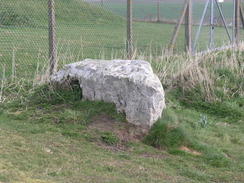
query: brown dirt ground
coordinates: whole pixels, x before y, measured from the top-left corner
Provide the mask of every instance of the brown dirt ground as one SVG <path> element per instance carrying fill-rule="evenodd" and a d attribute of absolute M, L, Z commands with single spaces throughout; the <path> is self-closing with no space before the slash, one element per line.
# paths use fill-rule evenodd
<path fill-rule="evenodd" d="M 103 114 L 92 119 L 92 123 L 89 126 L 90 129 L 94 129 L 105 132 L 112 132 L 119 138 L 121 143 L 128 142 L 134 142 L 138 143 L 141 142 L 141 141 L 149 131 L 150 130 L 146 127 L 136 126 L 132 124 L 124 122 L 118 122 L 113 119 L 110 116 Z"/>
<path fill-rule="evenodd" d="M 88 130 L 97 131 L 107 132 L 111 132 L 114 133 L 119 140 L 119 142 L 113 145 L 105 145 L 104 143 L 96 142 L 96 145 L 111 150 L 115 152 L 130 151 L 134 151 L 130 149 L 126 146 L 126 142 L 131 142 L 140 143 L 143 138 L 148 134 L 149 130 L 150 129 L 146 127 L 136 126 L 132 124 L 125 122 L 120 122 L 116 121 L 108 115 L 104 114 L 97 116 L 90 121 L 92 121 L 90 125 L 88 126 Z M 183 146 L 179 148 L 179 149 L 194 155 L 202 155 L 202 153 L 196 151 L 184 146 Z M 151 158 L 163 158 L 162 154 L 157 154 L 145 153 L 140 155 L 142 156 L 140 157 Z M 158 149 L 164 151 L 166 150 L 164 149 Z"/>
<path fill-rule="evenodd" d="M 202 153 L 191 149 L 187 147 L 183 146 L 179 148 L 181 150 L 189 153 L 195 155 L 202 155 Z"/>

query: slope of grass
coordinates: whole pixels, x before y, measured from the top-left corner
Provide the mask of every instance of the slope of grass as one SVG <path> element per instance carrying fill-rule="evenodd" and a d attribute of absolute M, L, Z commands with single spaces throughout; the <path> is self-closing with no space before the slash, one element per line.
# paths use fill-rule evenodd
<path fill-rule="evenodd" d="M 135 129 L 126 126 L 124 114 L 117 114 L 113 105 L 101 102 L 95 102 L 81 101 L 81 91 L 75 86 L 70 90 L 54 90 L 48 85 L 37 86 L 27 82 L 16 82 L 12 84 L 6 83 L 1 97 L 6 101 L 0 104 L 0 182 L 7 182 L 152 182 L 243 182 L 244 157 L 243 150 L 244 143 L 243 138 L 243 112 L 243 88 L 238 78 L 243 76 L 243 52 L 232 53 L 227 51 L 189 59 L 183 55 L 166 55 L 158 57 L 153 57 L 153 67 L 166 89 L 166 101 L 168 109 L 163 112 L 163 118 L 156 123 L 144 140 L 145 144 L 137 140 L 120 140 L 126 135 L 133 134 Z M 96 124 L 102 124 L 103 128 L 92 128 Z M 121 129 L 130 129 L 129 133 L 123 134 Z M 111 130 L 111 125 L 116 125 L 115 131 Z M 206 86 L 213 87 L 207 93 Z M 205 85 L 205 82 L 209 83 L 213 82 L 213 85 Z M 222 93 L 216 91 L 220 86 Z"/>
<path fill-rule="evenodd" d="M 203 129 L 198 122 L 200 113 L 194 110 L 190 110 L 175 104 L 168 104 L 169 108 L 177 113 L 181 125 L 188 134 L 195 142 L 188 147 L 202 153 L 201 155 L 193 155 L 176 148 L 171 149 L 168 152 L 162 149 L 156 149 L 141 143 L 127 142 L 123 144 L 126 148 L 114 151 L 108 149 L 116 147 L 117 139 L 112 144 L 104 142 L 104 138 L 111 139 L 111 132 L 91 131 L 87 124 L 91 123 L 94 115 L 99 117 L 102 113 L 108 115 L 118 123 L 123 124 L 123 117 L 117 115 L 113 106 L 108 104 L 93 102 L 79 102 L 79 92 L 66 92 L 57 94 L 47 91 L 47 87 L 42 87 L 35 91 L 29 102 L 21 102 L 17 101 L 11 104 L 1 104 L 0 125 L 1 146 L 0 151 L 1 172 L 0 181 L 5 182 L 75 182 L 163 182 L 234 182 L 241 182 L 243 179 L 243 143 L 242 139 L 243 131 L 243 127 L 239 125 L 228 125 L 217 119 L 212 116 L 208 116 L 207 121 L 212 124 Z"/>
<path fill-rule="evenodd" d="M 0 129 L 1 142 L 0 159 L 1 165 L 0 170 L 1 174 L 0 179 L 3 182 L 36 182 L 114 182 L 198 182 L 241 182 L 243 178 L 243 153 L 241 153 L 243 149 L 243 128 L 238 125 L 228 125 L 213 117 L 208 115 L 208 120 L 211 124 L 203 129 L 198 122 L 200 113 L 193 110 L 186 109 L 178 105 L 168 106 L 174 111 L 181 120 L 181 125 L 195 141 L 190 147 L 202 153 L 202 155 L 194 155 L 176 148 L 169 151 L 160 150 L 144 145 L 140 143 L 126 142 L 124 150 L 109 150 L 113 145 L 102 142 L 105 137 L 111 139 L 106 133 L 99 131 L 92 132 L 88 130 L 87 119 L 92 123 L 92 116 L 96 115 L 100 116 L 101 112 L 112 117 L 119 123 L 123 124 L 112 106 L 104 103 L 84 102 L 79 101 L 79 93 L 69 93 L 65 99 L 66 94 L 45 96 L 45 87 L 36 91 L 34 96 L 31 101 L 20 105 L 16 103 L 1 105 L 2 109 L 0 116 Z M 42 100 L 38 99 L 39 94 Z M 70 96 L 76 96 L 71 99 Z"/>
<path fill-rule="evenodd" d="M 6 66 L 6 72 L 8 76 L 11 74 L 12 65 L 16 66 L 21 73 L 22 77 L 32 77 L 38 65 L 42 68 L 48 63 L 48 28 L 47 2 L 44 0 L 39 1 L 35 0 L 33 1 L 21 0 L 17 2 L 13 0 L 0 2 L 0 36 L 2 40 L 0 55 L 1 71 L 3 66 Z M 124 23 L 124 19 L 119 16 L 85 2 L 73 0 L 67 1 L 57 0 L 55 2 L 55 6 L 57 26 L 57 42 L 59 51 L 60 63 L 67 60 L 74 60 L 82 58 L 93 57 L 99 58 L 102 47 L 106 44 L 109 50 L 117 44 L 119 49 L 124 48 L 124 32 L 123 27 Z M 118 35 L 111 36 L 110 30 L 113 26 Z M 84 52 L 84 48 L 88 47 Z"/>
<path fill-rule="evenodd" d="M 30 26 L 43 26 L 47 27 L 48 13 L 48 8 L 46 0 L 34 0 L 30 1 L 24 0 L 18 0 L 18 3 L 14 0 L 9 0 L 7 1 L 0 1 L 0 25 L 11 26 L 23 25 Z M 106 24 L 110 23 L 115 24 L 119 24 L 124 20 L 118 16 L 103 9 L 97 7 L 91 4 L 81 1 L 71 0 L 67 1 L 61 0 L 55 0 L 55 12 L 56 18 L 58 22 L 65 22 L 71 24 L 80 24 L 78 25 L 87 24 Z"/>

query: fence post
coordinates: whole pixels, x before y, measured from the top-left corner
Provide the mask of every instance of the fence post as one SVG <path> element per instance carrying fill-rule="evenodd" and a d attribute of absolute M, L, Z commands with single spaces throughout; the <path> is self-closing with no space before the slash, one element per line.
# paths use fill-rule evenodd
<path fill-rule="evenodd" d="M 188 6 L 186 10 L 185 21 L 185 46 L 186 52 L 191 53 L 192 51 L 192 0 L 189 0 L 189 2 Z"/>
<path fill-rule="evenodd" d="M 210 43 L 209 47 L 210 45 L 210 50 L 214 50 L 215 45 L 214 44 L 214 27 L 215 29 L 214 25 L 215 27 L 214 23 L 215 25 L 214 19 L 215 15 L 214 14 L 214 0 L 210 0 Z"/>
<path fill-rule="evenodd" d="M 102 8 L 104 4 L 103 0 L 101 0 L 101 6 Z"/>
<path fill-rule="evenodd" d="M 50 68 L 49 72 L 50 76 L 56 72 L 57 70 L 57 56 L 56 39 L 55 21 L 55 15 L 54 0 L 48 0 L 48 17 L 49 35 L 49 60 Z"/>
<path fill-rule="evenodd" d="M 240 3 L 240 14 L 241 22 L 244 30 L 244 13 L 241 2 Z"/>
<path fill-rule="evenodd" d="M 127 52 L 127 59 L 131 60 L 133 55 L 133 50 L 132 35 L 132 0 L 127 0 L 127 42 L 126 46 Z"/>
<path fill-rule="evenodd" d="M 187 10 L 189 0 L 185 0 L 185 1 L 182 8 L 180 15 L 180 16 L 177 21 L 174 29 L 173 32 L 168 48 L 168 51 L 171 52 L 172 52 L 176 41 L 176 39 L 179 33 L 180 27 L 183 21 L 184 17 L 186 13 L 186 8 Z"/>
<path fill-rule="evenodd" d="M 235 47 L 235 41 L 236 43 L 235 38 L 235 14 L 236 0 L 232 0 L 233 4 L 232 13 L 232 46 Z"/>
<path fill-rule="evenodd" d="M 239 41 L 239 22 L 240 18 L 239 14 L 240 16 L 240 10 L 239 12 L 240 8 L 240 1 L 238 0 L 234 0 L 236 1 L 235 4 L 235 26 L 234 24 L 235 28 L 233 29 L 235 29 L 234 33 L 235 31 L 235 44 L 237 45 Z"/>
<path fill-rule="evenodd" d="M 158 1 L 157 4 L 157 22 L 160 22 L 160 5 Z"/>

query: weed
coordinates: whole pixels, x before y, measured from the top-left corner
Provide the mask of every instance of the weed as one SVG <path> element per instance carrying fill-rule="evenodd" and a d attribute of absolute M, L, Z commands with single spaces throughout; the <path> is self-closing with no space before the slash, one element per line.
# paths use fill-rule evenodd
<path fill-rule="evenodd" d="M 115 171 L 114 167 L 112 166 L 105 165 L 107 166 L 104 167 L 105 171 L 111 172 Z"/>
<path fill-rule="evenodd" d="M 80 123 L 84 124 L 85 123 L 84 120 L 85 122 L 84 116 L 81 112 L 69 109 L 65 109 L 67 110 L 64 110 L 57 120 L 57 123 L 67 123 L 65 124 L 70 123 L 75 124 Z"/>
<path fill-rule="evenodd" d="M 24 111 L 25 112 L 19 111 L 18 111 L 14 113 L 8 113 L 7 116 L 12 119 L 17 120 L 27 120 L 28 118 L 29 113 Z"/>
<path fill-rule="evenodd" d="M 119 154 L 118 157 L 122 159 L 129 160 L 131 160 L 131 156 L 127 154 Z"/>
<path fill-rule="evenodd" d="M 4 111 L 1 107 L 0 111 L 0 115 L 4 114 Z"/>
<path fill-rule="evenodd" d="M 177 155 L 184 156 L 190 155 L 188 153 L 177 148 L 171 148 L 173 149 L 169 149 L 168 152 L 173 155 Z"/>
<path fill-rule="evenodd" d="M 234 99 L 221 102 L 217 101 L 213 102 L 206 102 L 196 97 L 191 95 L 191 98 L 192 99 L 188 100 L 185 98 L 181 100 L 181 104 L 187 107 L 193 108 L 193 107 L 197 110 L 213 115 L 217 116 L 230 122 L 236 122 L 242 119 L 243 119 L 244 115 L 242 111 L 243 111 L 243 108 L 238 105 L 238 101 L 242 99 Z M 190 95 L 188 95 L 187 98 L 190 97 Z"/>
<path fill-rule="evenodd" d="M 61 173 L 59 172 L 51 172 L 49 173 L 48 174 L 48 175 L 54 177 L 59 175 Z"/>
<path fill-rule="evenodd" d="M 200 119 L 199 122 L 202 128 L 204 128 L 208 125 L 210 124 L 207 122 L 207 117 L 204 115 L 200 115 Z"/>
<path fill-rule="evenodd" d="M 104 142 L 109 145 L 113 145 L 119 142 L 119 139 L 111 132 L 104 132 L 101 136 L 101 137 L 103 141 Z"/>
<path fill-rule="evenodd" d="M 66 131 L 62 132 L 62 135 L 70 138 L 75 138 L 79 137 L 79 133 L 75 132 Z"/>

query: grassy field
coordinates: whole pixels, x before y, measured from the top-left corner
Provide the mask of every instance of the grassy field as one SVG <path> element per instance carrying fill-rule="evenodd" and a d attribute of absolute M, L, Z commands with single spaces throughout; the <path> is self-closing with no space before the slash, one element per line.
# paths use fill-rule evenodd
<path fill-rule="evenodd" d="M 140 3 L 136 2 L 137 3 L 133 3 L 133 18 L 138 19 L 155 19 L 157 16 L 157 4 L 156 2 L 152 3 L 146 3 L 144 2 Z M 178 19 L 181 10 L 183 5 L 183 2 L 179 3 L 170 3 L 164 2 L 166 3 L 161 2 L 159 10 L 160 10 L 160 17 L 167 20 L 174 20 Z M 121 16 L 126 16 L 126 4 L 124 3 L 112 2 L 106 2 L 108 3 L 104 3 L 104 8 L 109 10 L 110 11 Z M 200 20 L 205 6 L 205 1 L 203 2 L 194 2 L 193 5 L 193 18 L 194 22 Z M 232 3 L 228 2 L 224 2 L 226 3 L 221 4 L 222 10 L 225 17 L 228 20 L 232 19 Z M 218 11 L 217 6 L 215 6 L 215 13 L 217 17 L 219 16 L 219 12 Z M 209 15 L 209 11 L 208 11 L 206 15 Z"/>
<path fill-rule="evenodd" d="M 87 58 L 91 58 L 98 59 L 103 58 L 107 59 L 118 58 L 125 58 L 126 23 L 123 18 L 99 7 L 82 2 L 72 1 L 66 1 L 56 0 L 57 29 L 58 55 L 60 68 L 63 64 Z M 1 40 L 0 51 L 0 76 L 4 66 L 6 76 L 14 75 L 31 77 L 44 68 L 48 61 L 48 38 L 46 1 L 18 1 L 18 3 L 13 3 L 16 1 L 11 0 L 0 2 L 0 36 Z M 151 54 L 155 55 L 162 54 L 162 50 L 168 46 L 174 25 L 168 24 L 146 23 L 135 22 L 133 25 L 133 35 L 136 52 L 137 51 L 136 55 L 147 55 Z M 208 45 L 208 27 L 203 27 L 197 48 L 204 51 Z M 217 47 L 228 42 L 227 37 L 223 28 L 216 28 L 216 35 L 215 39 Z M 184 30 L 182 27 L 179 37 L 177 41 L 175 50 L 179 52 L 184 49 Z M 198 27 L 193 27 L 194 35 Z M 13 70 L 13 65 L 16 66 L 16 74 Z"/>
<path fill-rule="evenodd" d="M 57 36 L 59 64 L 61 67 L 63 64 L 85 59 L 85 58 L 102 59 L 125 58 L 125 39 L 124 26 L 122 25 L 115 26 L 109 25 L 99 25 L 89 26 L 58 24 Z M 48 62 L 48 37 L 46 28 L 12 27 L 14 28 L 4 27 L 0 29 L 0 33 L 2 40 L 0 55 L 1 66 L 7 65 L 6 66 L 9 75 L 10 75 L 13 62 L 16 64 L 17 70 L 16 76 L 32 76 L 37 68 L 37 64 L 39 63 L 41 68 Z M 167 47 L 170 39 L 173 28 L 173 25 L 169 24 L 137 23 L 134 23 L 134 39 L 137 55 L 151 54 L 155 55 L 162 54 L 162 50 Z M 204 38 L 208 37 L 208 28 L 204 27 L 202 31 L 197 49 L 207 47 L 207 40 Z M 217 33 L 216 38 L 216 46 L 220 46 L 225 42 L 227 42 L 227 36 L 222 36 L 224 32 L 223 28 L 216 28 Z M 184 33 L 183 28 L 176 43 L 176 49 L 182 50 L 184 47 L 184 43 L 183 39 Z M 195 31 L 198 27 L 194 27 Z"/>
<path fill-rule="evenodd" d="M 117 114 L 113 105 L 101 102 L 93 102 L 81 101 L 81 91 L 76 86 L 71 90 L 54 90 L 47 84 L 39 86 L 19 79 L 4 85 L 1 95 L 5 102 L 0 104 L 0 182 L 33 183 L 64 182 L 153 182 L 193 182 L 232 182 L 241 183 L 244 178 L 244 160 L 243 121 L 244 117 L 243 110 L 243 52 L 237 52 L 233 55 L 229 52 L 220 52 L 195 58 L 194 59 L 179 55 L 153 57 L 155 61 L 152 65 L 156 74 L 160 77 L 166 91 L 166 99 L 167 109 L 163 113 L 163 118 L 150 130 L 148 137 L 143 129 L 127 124 L 123 114 Z"/>
<path fill-rule="evenodd" d="M 133 26 L 134 38 L 136 51 L 135 58 L 150 61 L 155 72 L 160 79 L 165 89 L 167 109 L 163 111 L 163 117 L 149 131 L 126 123 L 124 114 L 118 114 L 114 106 L 103 102 L 95 102 L 81 101 L 81 91 L 76 85 L 70 90 L 53 89 L 48 83 L 40 85 L 42 75 L 47 69 L 46 65 L 48 60 L 48 36 L 46 6 L 46 1 L 42 0 L 25 1 L 25 0 L 0 1 L 0 127 L 0 182 L 29 183 L 70 182 L 74 183 L 87 182 L 101 183 L 110 182 L 166 182 L 172 183 L 185 182 L 229 182 L 241 183 L 244 179 L 244 136 L 244 120 L 244 85 L 243 80 L 244 68 L 243 61 L 244 55 L 243 48 L 234 52 L 228 51 L 214 53 L 190 58 L 183 54 L 168 55 L 163 53 L 162 49 L 167 46 L 174 26 L 170 24 L 145 23 L 135 22 Z M 122 17 L 89 4 L 74 0 L 56 0 L 58 54 L 60 67 L 64 64 L 87 58 L 107 59 L 118 58 L 124 58 L 125 42 L 125 21 Z M 203 50 L 207 45 L 209 27 L 203 27 L 198 48 Z M 220 45 L 228 39 L 223 36 L 224 29 L 220 27 L 216 29 L 216 46 Z M 184 31 L 182 28 L 176 47 L 179 54 L 183 48 Z M 4 76 L 13 76 L 11 80 L 5 80 Z M 194 33 L 198 27 L 194 27 Z"/>

